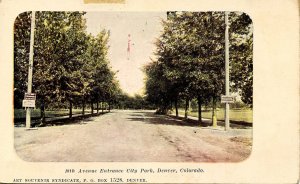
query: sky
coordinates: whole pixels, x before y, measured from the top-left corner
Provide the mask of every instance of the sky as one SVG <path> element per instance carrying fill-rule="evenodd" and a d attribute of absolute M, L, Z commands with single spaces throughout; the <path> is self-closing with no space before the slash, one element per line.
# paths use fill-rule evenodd
<path fill-rule="evenodd" d="M 87 32 L 96 35 L 103 29 L 110 30 L 109 50 L 109 54 L 108 56 L 113 70 L 118 71 L 116 75 L 120 83 L 122 90 L 132 96 L 135 94 L 143 94 L 145 76 L 142 70 L 143 66 L 150 62 L 150 57 L 155 58 L 153 54 L 155 47 L 154 43 L 156 38 L 158 38 L 162 30 L 161 20 L 166 19 L 166 12 L 93 12 L 89 12 L 85 15 L 87 22 Z M 128 58 L 128 51 L 127 53 L 128 43 L 128 36 L 130 33 L 130 54 Z"/>

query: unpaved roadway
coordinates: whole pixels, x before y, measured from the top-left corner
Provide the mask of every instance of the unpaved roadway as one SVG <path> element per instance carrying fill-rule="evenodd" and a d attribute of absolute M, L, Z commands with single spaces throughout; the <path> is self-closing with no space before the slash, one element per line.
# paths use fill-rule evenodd
<path fill-rule="evenodd" d="M 23 160 L 30 161 L 102 161 L 107 161 L 160 162 L 234 162 L 245 160 L 250 154 L 252 142 L 252 129 L 233 129 L 227 132 L 221 129 L 214 129 L 210 127 L 185 126 L 183 122 L 169 117 L 158 115 L 154 115 L 153 111 L 140 111 L 126 110 L 124 111 L 116 111 L 96 117 L 90 118 L 75 124 L 56 126 L 41 127 L 36 130 L 27 130 L 23 127 L 15 127 L 15 148 L 17 153 Z"/>

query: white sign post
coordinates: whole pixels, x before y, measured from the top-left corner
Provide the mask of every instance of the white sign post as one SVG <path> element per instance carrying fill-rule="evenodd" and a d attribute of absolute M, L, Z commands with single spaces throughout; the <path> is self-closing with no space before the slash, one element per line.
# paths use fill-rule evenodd
<path fill-rule="evenodd" d="M 236 97 L 232 96 L 221 95 L 221 103 L 234 103 L 235 99 L 235 98 Z"/>
<path fill-rule="evenodd" d="M 27 100 L 25 99 L 21 102 L 23 102 L 22 105 L 23 107 L 28 108 L 35 108 L 35 100 Z"/>
<path fill-rule="evenodd" d="M 226 25 L 225 32 L 225 86 L 226 96 L 228 96 L 230 95 L 229 84 L 229 35 L 228 31 L 229 27 L 228 22 L 228 13 L 229 12 L 225 11 L 225 27 Z M 229 103 L 226 103 L 225 106 L 225 130 L 229 130 L 230 126 L 229 117 Z"/>
<path fill-rule="evenodd" d="M 31 20 L 31 26 L 30 43 L 30 47 L 29 60 L 28 77 L 28 84 L 27 93 L 30 94 L 31 94 L 32 88 L 32 82 L 33 64 L 33 52 L 34 38 L 35 20 L 35 11 L 32 11 Z M 26 107 L 26 128 L 27 130 L 31 128 L 31 111 L 32 107 Z M 33 102 L 23 101 L 23 105 L 32 105 Z M 25 97 L 26 99 L 26 95 L 25 93 Z M 35 105 L 35 101 L 34 99 L 34 103 Z M 28 98 L 30 96 L 29 94 Z"/>
<path fill-rule="evenodd" d="M 34 93 L 25 93 L 24 99 L 27 100 L 36 100 L 36 94 Z"/>
<path fill-rule="evenodd" d="M 23 107 L 28 108 L 35 108 L 36 96 L 36 94 L 34 93 L 25 93 L 24 99 L 22 105 Z"/>

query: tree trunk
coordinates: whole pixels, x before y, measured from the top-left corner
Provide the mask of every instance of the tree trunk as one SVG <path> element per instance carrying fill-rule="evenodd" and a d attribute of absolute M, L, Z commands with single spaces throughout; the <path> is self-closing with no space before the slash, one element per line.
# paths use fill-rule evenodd
<path fill-rule="evenodd" d="M 202 104 L 201 97 L 199 96 L 197 97 L 198 105 L 198 120 L 201 125 L 202 122 L 202 108 L 201 110 Z"/>
<path fill-rule="evenodd" d="M 104 111 L 103 106 L 103 102 L 101 102 L 101 106 L 102 114 Z"/>
<path fill-rule="evenodd" d="M 174 103 L 175 107 L 176 117 L 178 117 L 178 99 L 176 97 L 175 101 L 175 105 Z"/>
<path fill-rule="evenodd" d="M 92 111 L 94 111 L 93 102 L 91 100 L 91 114 L 95 113 Z"/>
<path fill-rule="evenodd" d="M 97 115 L 99 112 L 99 102 L 97 100 Z"/>
<path fill-rule="evenodd" d="M 188 98 L 186 98 L 185 107 L 185 114 L 184 118 L 187 119 L 188 116 L 188 112 L 189 102 Z"/>
<path fill-rule="evenodd" d="M 83 98 L 82 105 L 82 115 L 85 115 L 85 98 Z"/>
<path fill-rule="evenodd" d="M 73 101 L 69 100 L 69 118 L 72 118 L 72 102 Z"/>
<path fill-rule="evenodd" d="M 108 102 L 108 112 L 110 112 L 111 106 L 110 102 Z"/>
<path fill-rule="evenodd" d="M 213 96 L 212 105 L 212 121 L 214 116 L 215 115 L 214 102 L 214 98 Z"/>
<path fill-rule="evenodd" d="M 42 126 L 45 122 L 45 103 L 43 98 L 41 101 L 40 110 L 41 110 L 40 113 L 41 111 L 40 117 L 41 115 L 41 124 Z"/>
<path fill-rule="evenodd" d="M 213 97 L 213 101 L 212 104 L 213 102 L 212 107 L 212 124 L 213 126 L 217 126 L 216 111 L 216 101 L 215 97 Z"/>

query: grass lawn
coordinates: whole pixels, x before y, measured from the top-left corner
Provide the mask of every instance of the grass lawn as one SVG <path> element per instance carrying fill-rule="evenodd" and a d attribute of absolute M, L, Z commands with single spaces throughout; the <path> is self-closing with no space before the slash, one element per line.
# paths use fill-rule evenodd
<path fill-rule="evenodd" d="M 253 121 L 253 110 L 251 109 L 230 109 L 229 115 L 230 119 L 231 120 L 238 121 L 242 121 L 252 123 Z M 218 120 L 224 120 L 224 117 L 225 113 L 224 109 L 217 109 L 216 114 Z M 211 110 L 202 110 L 202 117 L 205 118 L 211 119 L 212 114 Z M 193 111 L 189 113 L 189 116 L 198 117 L 198 112 L 193 112 Z M 184 115 L 184 109 L 179 109 L 179 114 Z"/>
<path fill-rule="evenodd" d="M 56 110 L 50 111 L 46 110 L 45 112 L 45 116 L 48 117 L 55 117 L 60 116 L 69 115 L 69 110 L 67 109 L 59 109 L 61 110 Z M 14 118 L 24 118 L 26 117 L 26 113 L 25 109 L 14 109 Z M 32 117 L 40 117 L 40 109 L 34 109 L 31 113 Z M 72 112 L 72 114 L 80 114 L 82 113 L 82 109 L 73 109 Z M 86 113 L 90 113 L 90 109 L 86 109 L 85 111 Z"/>

